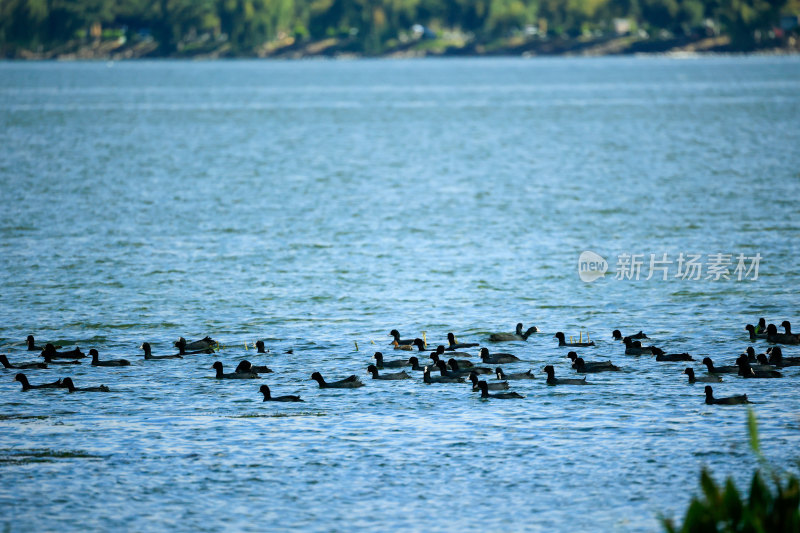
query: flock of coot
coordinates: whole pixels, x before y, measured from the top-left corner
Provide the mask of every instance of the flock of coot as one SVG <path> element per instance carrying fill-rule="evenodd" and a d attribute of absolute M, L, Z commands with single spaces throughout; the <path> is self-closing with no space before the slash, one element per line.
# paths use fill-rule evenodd
<path fill-rule="evenodd" d="M 459 343 L 452 332 L 447 334 L 448 343 L 433 348 L 420 338 L 403 339 L 396 329 L 389 333 L 393 350 L 415 352 L 421 357 L 426 353 L 431 362 L 422 366 L 417 355 L 387 360 L 382 352 L 375 352 L 366 370 L 373 379 L 387 381 L 413 379 L 414 372 L 421 372 L 422 384 L 470 383 L 472 392 L 479 392 L 481 398 L 508 399 L 525 398 L 520 394 L 509 390 L 509 381 L 535 379 L 533 370 L 506 373 L 500 365 L 517 363 L 521 360 L 511 353 L 494 353 L 476 343 Z M 724 374 L 733 374 L 746 379 L 782 378 L 781 367 L 800 366 L 800 357 L 784 357 L 780 345 L 800 345 L 800 336 L 791 332 L 791 325 L 787 320 L 781 323 L 785 333 L 779 333 L 776 326 L 761 318 L 756 326 L 748 324 L 745 328 L 753 342 L 763 339 L 772 345 L 759 355 L 751 345 L 730 365 L 716 366 L 710 357 L 701 360 L 708 373 L 698 377 L 691 366 L 684 369 L 690 383 L 720 383 Z M 46 368 L 50 365 L 74 365 L 87 356 L 78 348 L 60 351 L 60 347 L 50 343 L 38 347 L 31 334 L 26 341 L 28 351 L 38 351 L 43 360 L 12 364 L 6 355 L 0 354 L 0 362 L 7 369 L 32 370 Z M 547 385 L 588 385 L 586 374 L 621 371 L 610 361 L 588 361 L 571 350 L 566 354 L 579 378 L 556 378 L 554 366 L 549 364 L 543 368 Z M 695 361 L 689 353 L 667 353 L 657 346 L 641 344 L 648 336 L 642 332 L 624 337 L 619 330 L 614 330 L 611 338 L 622 343 L 625 356 L 654 356 L 657 361 L 672 362 Z M 147 341 L 140 346 L 145 360 L 181 359 L 187 356 L 215 353 L 221 346 L 209 336 L 191 343 L 181 337 L 173 344 L 178 350 L 178 354 L 154 355 Z M 241 360 L 233 372 L 225 372 L 222 362 L 216 361 L 211 365 L 217 379 L 260 379 L 260 374 L 273 373 L 266 365 L 253 365 L 249 360 Z M 47 383 L 31 384 L 25 373 L 17 373 L 14 379 L 22 384 L 22 391 L 37 389 L 63 388 L 71 392 L 110 392 L 105 385 L 78 388 L 70 377 Z M 355 375 L 334 381 L 326 381 L 320 372 L 313 372 L 310 378 L 316 381 L 321 389 L 349 389 L 363 387 L 364 383 Z M 493 333 L 487 338 L 494 343 L 526 340 L 540 330 L 534 326 L 523 331 L 523 323 L 518 323 L 514 333 Z M 705 403 L 724 405 L 750 403 L 746 394 L 715 399 L 711 385 L 705 387 Z M 89 350 L 92 367 L 118 367 L 131 365 L 127 359 L 100 360 L 98 350 L 93 348 Z M 554 334 L 559 348 L 590 348 L 596 345 L 590 339 L 567 342 L 563 332 Z M 272 396 L 269 386 L 264 384 L 259 389 L 264 401 L 299 402 L 304 401 L 297 395 Z M 253 343 L 258 354 L 267 354 L 263 340 Z M 477 347 L 480 362 L 469 360 L 474 356 L 465 350 Z M 479 376 L 493 376 L 497 379 L 487 381 Z"/>

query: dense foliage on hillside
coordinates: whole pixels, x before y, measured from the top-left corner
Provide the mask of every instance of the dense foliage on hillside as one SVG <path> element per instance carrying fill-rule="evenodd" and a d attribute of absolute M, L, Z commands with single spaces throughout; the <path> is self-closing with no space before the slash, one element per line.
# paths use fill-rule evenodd
<path fill-rule="evenodd" d="M 252 55 L 265 47 L 329 39 L 347 40 L 356 53 L 377 54 L 412 39 L 434 38 L 445 33 L 463 35 L 466 39 L 485 43 L 515 35 L 532 38 L 592 36 L 633 31 L 640 35 L 684 35 L 721 32 L 730 36 L 737 49 L 745 50 L 753 47 L 760 36 L 779 26 L 781 14 L 800 13 L 800 0 L 0 0 L 0 46 L 6 56 L 13 50 L 53 48 L 70 42 L 115 39 L 129 42 L 146 40 L 153 43 L 153 55 L 171 55 L 183 50 L 223 43 L 231 55 Z"/>

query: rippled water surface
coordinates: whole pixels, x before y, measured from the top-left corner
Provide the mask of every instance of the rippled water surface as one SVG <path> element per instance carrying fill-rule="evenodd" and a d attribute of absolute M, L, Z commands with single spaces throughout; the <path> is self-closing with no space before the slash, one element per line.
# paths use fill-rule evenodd
<path fill-rule="evenodd" d="M 23 350 L 26 335 L 134 362 L 126 368 L 60 367 L 26 371 L 34 384 L 71 375 L 78 386 L 107 384 L 112 393 L 21 392 L 13 370 L 0 370 L 0 522 L 6 530 L 255 530 L 301 528 L 308 531 L 384 530 L 657 530 L 659 514 L 680 515 L 696 489 L 701 465 L 745 483 L 756 464 L 748 448 L 744 408 L 705 406 L 701 385 L 689 386 L 681 372 L 687 365 L 626 356 L 610 330 L 647 331 L 654 344 L 695 356 L 698 375 L 702 356 L 727 365 L 749 344 L 743 326 L 760 318 L 800 321 L 800 59 L 759 57 L 674 60 L 667 58 L 312 62 L 0 63 L 0 344 L 12 362 L 37 359 Z M 490 331 L 511 331 L 518 320 L 543 330 L 525 342 L 488 346 L 520 356 L 506 371 L 534 370 L 537 380 L 511 383 L 526 399 L 481 401 L 466 385 L 423 385 L 420 380 L 375 383 L 364 373 L 375 349 L 400 359 L 387 343 L 389 329 L 441 343 L 450 330 L 462 340 L 486 343 Z M 779 380 L 743 380 L 731 375 L 714 388 L 718 396 L 747 392 L 759 419 L 766 454 L 776 465 L 797 470 L 800 421 L 799 367 Z M 703 254 L 740 254 L 762 256 L 757 280 L 703 280 L 661 279 L 619 280 L 618 254 L 664 254 L 676 261 L 680 252 Z M 560 330 L 571 336 L 589 335 L 598 346 L 579 350 L 588 360 L 611 359 L 625 372 L 589 376 L 592 387 L 546 387 L 540 369 L 551 363 L 562 378 L 573 373 L 552 334 Z M 157 354 L 173 353 L 176 337 L 212 336 L 224 345 L 219 353 L 145 363 L 138 346 L 148 340 Z M 211 364 L 218 359 L 230 370 L 244 357 L 275 370 L 258 381 L 215 381 Z M 578 255 L 585 250 L 597 251 L 611 263 L 605 278 L 586 284 L 577 276 Z M 356 372 L 367 384 L 358 390 L 322 391 L 308 377 L 315 370 L 334 380 Z M 263 382 L 277 394 L 301 394 L 305 404 L 262 403 L 257 387 Z M 271 354 L 256 357 L 251 344 L 263 338 Z"/>

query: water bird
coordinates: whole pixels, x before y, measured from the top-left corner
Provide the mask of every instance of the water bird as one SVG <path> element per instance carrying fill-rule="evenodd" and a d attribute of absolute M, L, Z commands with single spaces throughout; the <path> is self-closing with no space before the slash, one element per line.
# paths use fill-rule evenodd
<path fill-rule="evenodd" d="M 255 342 L 257 353 L 267 353 L 267 351 L 265 351 L 265 345 L 263 341 L 259 340 Z M 292 351 L 288 352 L 286 353 L 292 353 L 290 352 Z"/>
<path fill-rule="evenodd" d="M 422 339 L 417 338 L 410 344 L 406 345 L 402 345 L 394 341 L 392 343 L 395 350 L 413 351 L 415 347 L 419 351 L 423 351 L 427 350 L 427 347 Z"/>
<path fill-rule="evenodd" d="M 729 366 L 715 367 L 711 358 L 706 357 L 702 360 L 702 364 L 706 365 L 709 374 L 732 373 L 738 373 L 738 366 Z"/>
<path fill-rule="evenodd" d="M 741 357 L 737 360 L 738 370 L 738 375 L 744 378 L 779 378 L 784 376 L 781 373 L 775 370 L 754 370 L 746 358 L 739 356 Z"/>
<path fill-rule="evenodd" d="M 50 354 L 42 354 L 47 365 L 77 365 L 81 364 L 81 361 L 76 359 L 53 359 Z"/>
<path fill-rule="evenodd" d="M 665 362 L 671 362 L 694 361 L 690 354 L 686 353 L 664 354 L 663 353 L 656 356 L 656 361 Z"/>
<path fill-rule="evenodd" d="M 210 347 L 211 346 L 196 348 L 189 348 L 190 345 L 188 345 L 183 337 L 179 337 L 181 338 L 173 344 L 178 348 L 180 356 L 181 355 L 210 354 L 214 353 L 214 348 Z M 206 341 L 204 339 L 200 341 L 194 341 L 191 345 L 199 346 Z M 205 338 L 210 340 L 210 337 Z"/>
<path fill-rule="evenodd" d="M 574 366 L 575 370 L 579 373 L 597 373 L 609 371 L 619 371 L 620 368 L 612 364 L 610 366 L 606 366 L 603 361 L 601 364 L 594 366 L 590 366 L 579 356 L 575 361 Z"/>
<path fill-rule="evenodd" d="M 447 335 L 449 346 L 444 349 L 447 351 L 453 351 L 455 350 L 479 346 L 479 343 L 458 343 L 453 333 L 449 332 Z"/>
<path fill-rule="evenodd" d="M 520 399 L 525 397 L 517 392 L 509 392 L 501 393 L 489 394 L 489 385 L 486 381 L 480 380 L 477 385 L 477 389 L 481 391 L 481 398 L 484 399 L 492 398 L 497 399 Z"/>
<path fill-rule="evenodd" d="M 800 344 L 800 337 L 797 335 L 789 333 L 778 333 L 775 324 L 769 324 L 767 328 L 767 341 L 771 343 L 787 344 L 792 345 Z M 789 324 L 785 320 L 783 324 Z M 790 331 L 790 328 L 786 331 Z"/>
<path fill-rule="evenodd" d="M 424 371 L 424 368 L 419 366 L 419 361 L 417 357 L 413 356 L 409 358 L 408 362 L 411 366 L 411 370 L 414 371 Z"/>
<path fill-rule="evenodd" d="M 563 332 L 557 332 L 554 336 L 554 338 L 557 338 L 559 342 L 558 346 L 563 347 L 586 347 L 595 346 L 594 341 L 584 342 L 572 342 L 568 343 L 565 341 L 565 337 Z"/>
<path fill-rule="evenodd" d="M 452 351 L 446 355 L 454 359 L 458 362 L 460 366 L 465 367 L 472 367 L 473 363 L 466 359 L 458 359 L 458 357 L 469 357 L 472 355 L 466 352 L 462 352 Z M 439 345 L 434 353 L 435 353 L 435 357 L 432 353 L 429 357 L 435 362 L 440 358 L 445 356 L 445 347 L 443 345 Z"/>
<path fill-rule="evenodd" d="M 702 382 L 713 383 L 722 382 L 722 378 L 720 376 L 712 374 L 710 375 L 700 377 L 696 377 L 693 368 L 688 367 L 682 372 L 688 376 L 688 380 L 690 384 L 698 382 Z"/>
<path fill-rule="evenodd" d="M 610 369 L 619 370 L 611 361 L 592 361 L 588 362 L 584 360 L 584 364 L 586 368 L 598 368 L 602 367 Z M 566 356 L 571 359 L 573 369 L 577 368 L 576 362 L 578 358 L 577 352 L 571 351 Z"/>
<path fill-rule="evenodd" d="M 21 382 L 23 392 L 34 389 L 41 389 L 60 388 L 64 385 L 61 379 L 54 382 L 34 385 L 31 385 L 28 380 L 26 375 L 22 373 L 18 373 L 15 377 L 15 381 Z"/>
<path fill-rule="evenodd" d="M 531 369 L 526 372 L 514 373 L 506 374 L 500 366 L 495 369 L 495 373 L 498 380 L 514 380 L 531 379 L 535 379 L 534 375 Z"/>
<path fill-rule="evenodd" d="M 217 346 L 219 344 L 210 337 L 207 336 L 202 339 L 195 341 L 187 342 L 185 338 L 181 337 L 173 343 L 175 347 L 180 349 L 181 345 L 187 353 L 197 351 L 200 353 L 209 353 L 201 351 Z"/>
<path fill-rule="evenodd" d="M 376 362 L 375 366 L 379 369 L 390 368 L 400 368 L 404 367 L 409 366 L 408 360 L 402 360 L 384 361 L 382 352 L 375 352 L 373 356 Z"/>
<path fill-rule="evenodd" d="M 714 399 L 712 387 L 707 385 L 705 388 L 705 403 L 709 405 L 728 405 L 752 403 L 748 399 L 746 394 Z"/>
<path fill-rule="evenodd" d="M 223 372 L 223 365 L 219 360 L 213 363 L 212 367 L 216 372 L 215 379 L 257 379 L 260 377 L 258 374 L 251 372 L 241 372 L 227 373 L 227 374 Z"/>
<path fill-rule="evenodd" d="M 467 375 L 471 372 L 471 369 L 462 369 L 457 366 L 457 370 L 450 370 L 443 360 L 439 359 L 434 366 L 440 371 L 440 376 L 455 377 L 461 377 Z"/>
<path fill-rule="evenodd" d="M 492 373 L 491 369 L 484 367 L 475 367 L 470 364 L 466 369 L 461 369 L 461 365 L 457 359 L 450 358 L 447 363 L 451 370 L 455 372 L 469 371 L 473 371 L 479 374 L 490 374 Z"/>
<path fill-rule="evenodd" d="M 263 395 L 263 401 L 292 402 L 304 402 L 299 396 L 295 395 L 288 395 L 273 397 L 271 396 L 271 392 L 269 386 L 265 385 L 261 385 L 259 390 Z"/>
<path fill-rule="evenodd" d="M 399 345 L 413 345 L 416 339 L 401 339 L 398 330 L 394 329 L 388 334 L 393 337 L 393 343 L 397 343 Z"/>
<path fill-rule="evenodd" d="M 39 362 L 32 362 L 18 363 L 14 365 L 10 364 L 8 360 L 6 355 L 0 354 L 0 364 L 2 364 L 4 368 L 11 369 L 43 369 L 47 368 L 47 364 Z"/>
<path fill-rule="evenodd" d="M 43 357 L 48 357 L 52 359 L 79 359 L 87 357 L 78 347 L 68 351 L 58 352 L 53 344 L 48 343 L 45 346 L 40 355 Z"/>
<path fill-rule="evenodd" d="M 29 334 L 26 339 L 26 345 L 28 351 L 43 351 L 44 347 L 37 346 L 35 343 L 34 336 Z M 54 345 L 54 349 L 59 349 L 63 347 L 60 345 Z"/>
<path fill-rule="evenodd" d="M 654 346 L 643 347 L 640 341 L 635 341 L 628 337 L 624 337 L 623 341 L 626 347 L 625 354 L 628 355 L 656 355 L 663 354 L 663 350 Z"/>
<path fill-rule="evenodd" d="M 587 385 L 586 378 L 580 379 L 559 379 L 555 378 L 554 373 L 554 367 L 551 365 L 546 365 L 543 370 L 548 376 L 546 381 L 548 385 Z"/>
<path fill-rule="evenodd" d="M 89 387 L 77 388 L 70 377 L 66 377 L 63 380 L 62 388 L 67 388 L 70 393 L 75 392 L 110 392 L 110 390 L 107 386 L 103 385 L 93 387 Z"/>
<path fill-rule="evenodd" d="M 488 390 L 506 390 L 510 387 L 507 381 L 498 381 L 487 384 Z M 479 381 L 478 374 L 474 372 L 470 372 L 469 378 L 472 383 L 473 391 L 479 391 L 478 385 Z"/>
<path fill-rule="evenodd" d="M 525 341 L 531 334 L 539 332 L 539 327 L 533 326 L 523 332 L 523 324 L 518 322 L 514 333 L 494 333 L 489 335 L 489 340 L 493 342 L 520 341 Z"/>
<path fill-rule="evenodd" d="M 780 346 L 776 346 L 771 349 L 768 361 L 769 364 L 780 367 L 795 366 L 800 366 L 800 357 L 783 357 L 782 350 Z"/>
<path fill-rule="evenodd" d="M 89 350 L 89 354 L 92 358 L 91 366 L 112 367 L 128 366 L 131 364 L 129 360 L 123 359 L 115 360 L 99 361 L 99 354 L 97 350 L 93 348 Z"/>
<path fill-rule="evenodd" d="M 488 348 L 480 348 L 480 356 L 484 364 L 503 364 L 515 362 L 520 360 L 519 358 L 513 355 L 508 353 L 504 353 L 490 354 Z"/>
<path fill-rule="evenodd" d="M 640 332 L 633 335 L 628 335 L 629 338 L 634 340 L 647 339 L 649 338 L 644 332 L 640 330 Z M 612 333 L 613 340 L 623 340 L 623 336 L 619 330 L 614 330 Z"/>
<path fill-rule="evenodd" d="M 396 380 L 409 379 L 411 376 L 404 371 L 393 373 L 389 373 L 381 375 L 379 374 L 378 369 L 375 365 L 369 365 L 367 368 L 367 372 L 371 374 L 372 379 L 383 380 Z"/>
<path fill-rule="evenodd" d="M 156 356 L 152 355 L 151 351 L 151 347 L 148 342 L 144 342 L 140 347 L 144 352 L 144 360 L 152 360 L 175 359 L 181 359 L 184 357 L 179 354 L 172 355 Z"/>
<path fill-rule="evenodd" d="M 749 332 L 749 338 L 752 343 L 759 339 L 767 339 L 767 333 L 763 329 L 761 333 L 756 333 L 756 328 L 751 324 L 747 324 L 744 329 Z"/>
<path fill-rule="evenodd" d="M 357 388 L 365 385 L 359 380 L 357 376 L 353 375 L 338 381 L 327 383 L 319 372 L 314 372 L 311 376 L 312 379 L 318 382 L 320 388 Z"/>
<path fill-rule="evenodd" d="M 460 377 L 454 377 L 444 376 L 432 377 L 430 374 L 430 367 L 426 366 L 423 372 L 423 379 L 424 383 L 428 384 L 437 383 L 463 383 L 465 382 L 464 378 Z"/>
<path fill-rule="evenodd" d="M 256 374 L 263 373 L 272 373 L 273 371 L 265 365 L 253 365 L 250 361 L 246 360 L 242 360 L 237 366 L 234 373 L 252 373 Z"/>

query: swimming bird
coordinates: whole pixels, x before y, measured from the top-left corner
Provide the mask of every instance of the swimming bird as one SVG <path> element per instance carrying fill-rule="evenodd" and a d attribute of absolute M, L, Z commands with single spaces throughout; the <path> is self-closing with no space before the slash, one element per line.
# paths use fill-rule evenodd
<path fill-rule="evenodd" d="M 751 342 L 754 342 L 759 339 L 767 339 L 767 334 L 765 330 L 760 333 L 756 333 L 756 328 L 751 324 L 747 324 L 744 329 L 749 332 L 749 337 Z"/>
<path fill-rule="evenodd" d="M 800 366 L 800 357 L 783 357 L 782 350 L 780 346 L 776 346 L 771 349 L 769 358 L 768 363 L 779 367 L 796 366 Z"/>
<path fill-rule="evenodd" d="M 369 365 L 367 368 L 367 372 L 371 374 L 372 379 L 383 380 L 396 380 L 409 379 L 411 376 L 404 371 L 379 375 L 377 367 L 374 365 Z"/>
<path fill-rule="evenodd" d="M 744 353 L 737 357 L 735 363 L 738 367 L 741 361 L 747 362 L 753 370 L 758 371 L 766 371 L 775 370 L 775 365 L 770 365 L 767 358 L 766 354 L 758 354 L 756 363 L 751 363 L 749 359 L 748 354 Z"/>
<path fill-rule="evenodd" d="M 703 382 L 714 383 L 723 381 L 721 377 L 713 374 L 697 378 L 692 367 L 688 367 L 682 372 L 688 376 L 688 380 L 690 384 L 698 382 Z"/>
<path fill-rule="evenodd" d="M 574 366 L 575 370 L 579 373 L 597 373 L 609 371 L 618 371 L 621 369 L 613 364 L 609 366 L 604 365 L 594 366 L 590 366 L 579 356 L 575 361 Z"/>
<path fill-rule="evenodd" d="M 413 356 L 409 358 L 408 362 L 411 366 L 411 370 L 414 371 L 424 371 L 424 368 L 419 366 L 419 361 L 417 357 Z"/>
<path fill-rule="evenodd" d="M 630 338 L 635 340 L 644 339 L 650 338 L 644 333 L 640 329 L 640 332 L 636 334 L 628 336 Z M 624 340 L 620 330 L 614 330 L 612 333 L 613 340 Z"/>
<path fill-rule="evenodd" d="M 520 360 L 519 358 L 511 354 L 505 353 L 490 354 L 488 348 L 480 348 L 480 356 L 484 364 L 502 364 L 515 362 Z"/>
<path fill-rule="evenodd" d="M 375 352 L 373 356 L 376 362 L 376 368 L 380 369 L 389 368 L 400 368 L 408 366 L 409 364 L 408 360 L 402 360 L 384 361 L 382 352 Z"/>
<path fill-rule="evenodd" d="M 99 355 L 97 350 L 93 348 L 89 350 L 89 354 L 92 358 L 91 366 L 113 367 L 126 366 L 130 365 L 130 361 L 123 359 L 115 360 L 99 361 Z"/>
<path fill-rule="evenodd" d="M 144 352 L 144 359 L 147 360 L 177 359 L 181 359 L 184 357 L 179 354 L 173 355 L 156 356 L 152 355 L 151 351 L 151 347 L 148 342 L 144 342 L 140 347 Z"/>
<path fill-rule="evenodd" d="M 548 385 L 587 385 L 586 378 L 580 379 L 559 379 L 555 378 L 554 373 L 554 367 L 551 365 L 546 365 L 543 370 L 548 376 L 546 381 Z"/>
<path fill-rule="evenodd" d="M 492 398 L 497 399 L 520 399 L 525 397 L 517 392 L 511 392 L 488 394 L 489 386 L 486 381 L 480 380 L 477 385 L 477 390 L 481 390 L 481 398 L 484 399 Z"/>
<path fill-rule="evenodd" d="M 460 377 L 454 377 L 444 376 L 432 377 L 430 373 L 430 367 L 426 366 L 423 373 L 423 379 L 424 383 L 428 384 L 437 383 L 463 383 L 465 382 L 464 378 Z"/>
<path fill-rule="evenodd" d="M 471 369 L 462 369 L 457 366 L 457 370 L 450 370 L 443 360 L 439 359 L 441 360 L 436 361 L 435 368 L 439 370 L 441 376 L 454 377 L 461 377 L 467 375 L 471 372 Z"/>
<path fill-rule="evenodd" d="M 738 370 L 738 375 L 744 378 L 779 378 L 784 376 L 780 372 L 771 369 L 765 370 L 754 370 L 745 357 L 741 357 L 737 360 Z"/>
<path fill-rule="evenodd" d="M 259 390 L 263 395 L 263 401 L 292 402 L 304 402 L 299 396 L 295 395 L 286 395 L 282 396 L 272 397 L 270 389 L 267 385 L 261 385 Z"/>
<path fill-rule="evenodd" d="M 487 383 L 488 390 L 506 390 L 510 387 L 507 381 L 498 381 L 498 382 Z M 473 387 L 473 391 L 479 391 L 478 385 L 479 381 L 478 374 L 474 372 L 470 372 L 469 377 Z"/>
<path fill-rule="evenodd" d="M 624 337 L 623 341 L 626 347 L 625 354 L 628 355 L 656 355 L 663 354 L 663 350 L 654 346 L 643 347 L 640 341 L 634 341 L 629 337 Z"/>
<path fill-rule="evenodd" d="M 489 340 L 493 342 L 520 341 L 525 341 L 530 335 L 539 331 L 538 327 L 534 326 L 530 327 L 524 332 L 522 331 L 523 327 L 523 323 L 517 323 L 515 333 L 494 333 L 489 336 Z"/>
<path fill-rule="evenodd" d="M 103 385 L 93 387 L 89 387 L 77 388 L 70 377 L 66 377 L 63 380 L 62 388 L 67 388 L 70 393 L 75 392 L 110 392 L 110 390 L 107 386 Z"/>
<path fill-rule="evenodd" d="M 237 366 L 234 373 L 252 373 L 256 374 L 263 373 L 272 373 L 273 371 L 265 365 L 253 365 L 250 361 L 246 360 L 242 360 Z"/>
<path fill-rule="evenodd" d="M 688 353 L 664 354 L 663 353 L 656 356 L 656 361 L 665 362 L 693 361 L 694 359 Z"/>
<path fill-rule="evenodd" d="M 708 357 L 706 357 L 702 360 L 702 364 L 706 365 L 709 374 L 732 373 L 738 373 L 738 366 L 729 366 L 715 367 L 712 360 Z"/>
<path fill-rule="evenodd" d="M 775 325 L 770 323 L 767 327 L 767 341 L 771 343 L 788 344 L 793 345 L 800 344 L 800 338 L 798 335 L 787 333 L 778 333 Z M 785 325 L 789 323 L 784 320 Z"/>
<path fill-rule="evenodd" d="M 761 317 L 759 320 L 756 327 L 756 334 L 761 334 L 765 332 L 766 332 L 767 326 L 765 318 Z"/>
<path fill-rule="evenodd" d="M 707 385 L 705 388 L 705 403 L 709 405 L 729 405 L 751 403 L 747 398 L 747 394 L 721 398 L 714 398 L 712 387 Z"/>
<path fill-rule="evenodd" d="M 365 385 L 354 374 L 348 377 L 338 381 L 327 383 L 319 372 L 314 372 L 311 376 L 312 379 L 318 382 L 320 388 L 357 388 Z"/>
<path fill-rule="evenodd" d="M 571 342 L 569 343 L 565 342 L 565 337 L 563 332 L 557 332 L 554 336 L 554 338 L 557 338 L 559 342 L 558 346 L 563 347 L 586 347 L 595 346 L 594 341 L 586 342 Z"/>
<path fill-rule="evenodd" d="M 47 368 L 47 364 L 39 362 L 32 362 L 18 363 L 14 365 L 10 364 L 8 360 L 6 355 L 0 354 L 0 362 L 5 368 L 10 369 L 43 369 Z"/>
<path fill-rule="evenodd" d="M 741 354 L 747 356 L 749 362 L 754 363 L 758 361 L 758 357 L 755 352 L 754 348 L 752 346 L 748 346 L 744 354 Z M 759 355 L 763 355 L 765 354 L 761 354 Z"/>
<path fill-rule="evenodd" d="M 265 345 L 263 341 L 259 340 L 258 339 L 255 344 L 257 351 L 257 353 L 267 353 L 265 350 Z M 263 386 L 266 387 L 266 385 Z"/>
<path fill-rule="evenodd" d="M 191 353 L 197 351 L 197 353 L 211 353 L 202 351 L 216 346 L 218 343 L 210 337 L 207 336 L 202 339 L 196 341 L 188 342 L 183 337 L 179 337 L 179 339 L 172 344 L 180 350 L 181 344 L 187 353 Z"/>
<path fill-rule="evenodd" d="M 458 359 L 458 357 L 470 357 L 471 353 L 463 352 L 452 351 L 447 354 L 446 355 L 450 358 L 454 359 L 458 362 L 460 366 L 467 368 L 472 367 L 473 363 L 466 359 Z M 445 356 L 445 348 L 443 345 L 439 345 L 435 351 L 436 357 L 430 354 L 430 358 L 435 362 L 440 358 Z"/>
<path fill-rule="evenodd" d="M 455 372 L 472 371 L 476 372 L 478 374 L 491 374 L 492 372 L 490 368 L 482 367 L 476 367 L 471 365 L 463 370 L 459 361 L 453 358 L 450 358 L 447 363 L 451 370 Z"/>
<path fill-rule="evenodd" d="M 601 367 L 613 370 L 619 370 L 619 368 L 613 365 L 611 361 L 594 361 L 586 362 L 584 359 L 584 364 L 586 368 L 601 368 Z M 578 358 L 577 353 L 571 350 L 566 356 L 571 359 L 573 369 L 577 368 L 576 362 Z"/>
<path fill-rule="evenodd" d="M 415 339 L 401 339 L 398 330 L 394 329 L 388 334 L 393 337 L 393 342 L 395 342 L 399 345 L 412 345 Z"/>
<path fill-rule="evenodd" d="M 261 376 L 255 373 L 247 371 L 243 372 L 225 373 L 223 371 L 223 365 L 219 360 L 213 363 L 212 367 L 216 372 L 215 379 L 257 379 Z"/>
<path fill-rule="evenodd" d="M 53 344 L 48 343 L 42 351 L 40 355 L 43 357 L 48 357 L 52 359 L 77 359 L 84 358 L 87 356 L 77 347 L 72 350 L 61 352 L 57 352 Z"/>
<path fill-rule="evenodd" d="M 53 359 L 51 355 L 47 354 L 42 354 L 47 365 L 77 365 L 81 364 L 81 361 L 76 359 Z"/>
<path fill-rule="evenodd" d="M 423 340 L 418 338 L 416 338 L 411 344 L 403 345 L 399 344 L 396 340 L 392 342 L 395 350 L 413 351 L 415 347 L 420 352 L 428 349 Z"/>
<path fill-rule="evenodd" d="M 531 379 L 535 379 L 534 375 L 531 369 L 526 372 L 506 374 L 500 366 L 495 369 L 495 373 L 498 380 L 514 380 Z"/>
<path fill-rule="evenodd" d="M 447 335 L 449 346 L 444 349 L 447 351 L 453 351 L 455 350 L 479 346 L 479 343 L 457 343 L 453 333 L 449 332 Z"/>
<path fill-rule="evenodd" d="M 21 382 L 23 392 L 34 389 L 62 388 L 63 384 L 62 380 L 60 379 L 55 382 L 35 385 L 31 385 L 28 380 L 26 375 L 22 373 L 18 373 L 15 377 L 15 381 Z"/>
<path fill-rule="evenodd" d="M 26 345 L 28 351 L 41 351 L 45 348 L 35 345 L 34 335 L 28 335 L 26 339 Z M 59 349 L 63 347 L 60 345 L 54 345 L 54 348 Z"/>
<path fill-rule="evenodd" d="M 211 354 L 214 353 L 214 349 L 210 346 L 202 348 L 189 348 L 188 345 L 183 337 L 180 337 L 174 344 L 179 350 L 179 355 Z M 194 341 L 191 345 L 198 346 L 205 342 L 205 339 L 201 341 Z M 207 339 L 211 339 L 207 337 Z"/>

